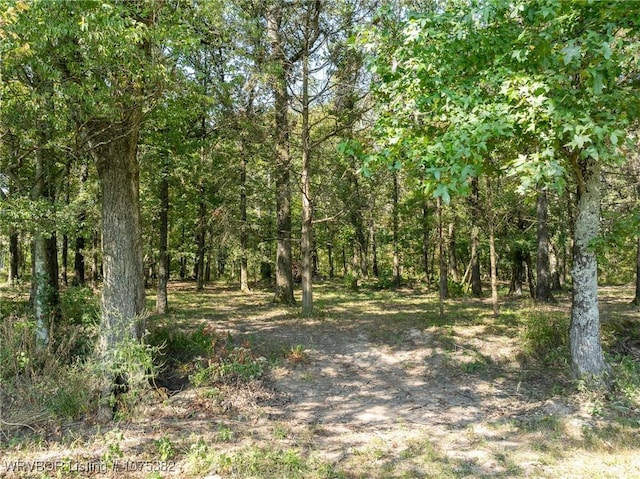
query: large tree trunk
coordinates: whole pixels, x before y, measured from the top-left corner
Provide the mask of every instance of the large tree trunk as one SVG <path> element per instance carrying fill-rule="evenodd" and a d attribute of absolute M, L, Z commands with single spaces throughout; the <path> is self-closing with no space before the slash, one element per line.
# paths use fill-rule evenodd
<path fill-rule="evenodd" d="M 162 175 L 159 187 L 160 210 L 159 213 L 159 243 L 158 266 L 156 303 L 156 311 L 159 315 L 167 313 L 168 303 L 167 287 L 169 276 L 168 234 L 169 188 L 169 181 L 168 160 L 165 158 L 165 164 L 161 174 Z"/>
<path fill-rule="evenodd" d="M 606 384 L 610 369 L 605 361 L 601 345 L 599 309 L 598 304 L 597 259 L 591 244 L 598 236 L 600 217 L 600 192 L 601 182 L 599 165 L 596 160 L 578 160 L 580 164 L 577 168 L 578 184 L 578 194 L 574 233 L 574 244 L 572 276 L 573 280 L 573 295 L 570 331 L 570 345 L 572 368 L 577 377 L 593 380 L 602 385 Z"/>
<path fill-rule="evenodd" d="M 93 146 L 92 153 L 96 163 L 101 193 L 103 270 L 102 317 L 99 330 L 98 349 L 104 369 L 101 415 L 110 418 L 111 410 L 107 403 L 116 381 L 113 371 L 119 366 L 118 353 L 122 347 L 132 341 L 140 340 L 145 328 L 144 316 L 145 298 L 139 193 L 139 167 L 137 157 L 137 147 L 141 115 L 138 109 L 130 114 L 126 120 L 119 123 L 96 122 L 91 128 Z"/>
<path fill-rule="evenodd" d="M 549 251 L 548 214 L 548 199 L 546 189 L 539 189 L 537 197 L 537 253 L 536 272 L 537 279 L 535 295 L 536 302 L 554 302 L 555 300 L 551 292 L 551 283 Z"/>
<path fill-rule="evenodd" d="M 289 151 L 289 132 L 288 110 L 289 106 L 288 83 L 287 75 L 291 67 L 285 55 L 284 42 L 281 31 L 282 13 L 282 3 L 279 1 L 269 9 L 267 16 L 267 27 L 271 50 L 271 58 L 275 72 L 272 79 L 274 93 L 276 150 L 275 173 L 277 230 L 276 269 L 276 282 L 274 302 L 291 305 L 295 303 L 293 291 L 291 236 L 291 192 L 290 177 L 291 161 Z"/>

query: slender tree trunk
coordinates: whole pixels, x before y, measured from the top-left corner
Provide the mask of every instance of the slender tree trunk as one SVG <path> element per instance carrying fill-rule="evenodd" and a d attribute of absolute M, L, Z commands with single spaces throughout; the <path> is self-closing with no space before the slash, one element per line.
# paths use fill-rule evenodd
<path fill-rule="evenodd" d="M 15 284 L 19 277 L 19 265 L 20 261 L 19 240 L 19 235 L 15 232 L 11 232 L 9 236 L 9 253 L 10 257 L 9 262 L 9 270 L 8 281 L 11 285 Z"/>
<path fill-rule="evenodd" d="M 333 246 L 331 242 L 330 242 L 328 243 L 327 244 L 327 251 L 329 267 L 329 279 L 333 279 L 335 275 L 334 261 L 333 254 Z"/>
<path fill-rule="evenodd" d="M 156 305 L 156 312 L 159 314 L 166 314 L 168 307 L 168 302 L 167 287 L 169 276 L 168 234 L 169 191 L 169 170 L 168 159 L 164 158 L 165 163 L 161 173 L 161 179 L 159 187 L 160 210 L 159 213 L 159 242 L 158 265 Z"/>
<path fill-rule="evenodd" d="M 393 172 L 393 188 L 392 197 L 393 203 L 392 207 L 393 239 L 393 281 L 395 286 L 399 287 L 402 283 L 399 248 L 399 184 L 398 173 L 395 169 Z"/>
<path fill-rule="evenodd" d="M 596 254 L 590 244 L 598 237 L 600 217 L 600 192 L 601 182 L 599 165 L 594 159 L 578 160 L 579 164 L 577 172 L 578 179 L 578 192 L 574 231 L 573 276 L 573 295 L 570 331 L 570 345 L 572 368 L 577 377 L 591 379 L 602 385 L 606 384 L 610 369 L 605 361 L 601 345 L 599 309 L 598 302 L 597 263 Z"/>
<path fill-rule="evenodd" d="M 471 283 L 473 296 L 478 297 L 482 297 L 482 287 L 479 254 L 479 229 L 476 223 L 480 219 L 481 215 L 479 203 L 479 189 L 478 178 L 473 178 L 472 183 L 471 208 L 474 223 L 471 228 Z"/>
<path fill-rule="evenodd" d="M 69 246 L 68 235 L 63 233 L 62 248 L 62 280 L 64 285 L 68 287 L 68 256 Z"/>
<path fill-rule="evenodd" d="M 448 295 L 447 286 L 447 264 L 445 254 L 443 224 L 442 201 L 440 197 L 438 197 L 437 202 L 438 225 L 439 251 L 439 309 L 440 317 L 444 317 L 444 301 Z"/>
<path fill-rule="evenodd" d="M 546 189 L 539 189 L 537 197 L 537 253 L 536 272 L 537 279 L 535 295 L 536 302 L 556 302 L 551 292 L 550 279 L 549 241 L 548 224 L 548 199 Z"/>
<path fill-rule="evenodd" d="M 346 257 L 346 252 L 344 244 L 342 247 L 342 258 L 343 272 L 343 276 L 346 276 L 348 273 L 348 267 Z"/>
<path fill-rule="evenodd" d="M 312 316 L 313 310 L 312 267 L 311 263 L 312 237 L 313 233 L 312 226 L 312 217 L 313 213 L 311 195 L 311 155 L 309 113 L 309 52 L 310 18 L 307 14 L 307 23 L 305 31 L 305 42 L 303 58 L 302 85 L 302 175 L 302 224 L 301 239 L 302 273 L 302 316 Z"/>
<path fill-rule="evenodd" d="M 640 306 L 640 237 L 638 237 L 636 241 L 637 245 L 636 262 L 636 279 L 635 296 L 632 302 L 635 306 Z"/>
<path fill-rule="evenodd" d="M 459 281 L 458 272 L 458 266 L 457 255 L 456 251 L 457 247 L 455 235 L 455 222 L 450 222 L 448 230 L 448 237 L 449 241 L 448 248 L 449 270 L 451 274 L 452 280 L 457 283 Z"/>
<path fill-rule="evenodd" d="M 92 256 L 91 273 L 92 285 L 94 289 L 98 288 L 101 275 L 101 267 L 99 261 L 100 238 L 98 232 L 94 230 L 92 238 L 92 249 L 93 251 Z"/>
<path fill-rule="evenodd" d="M 246 293 L 250 291 L 249 287 L 248 272 L 248 261 L 247 257 L 248 239 L 247 208 L 247 195 L 246 184 L 247 164 L 245 147 L 240 155 L 240 236 L 240 288 L 241 292 Z"/>
<path fill-rule="evenodd" d="M 532 264 L 531 255 L 527 252 L 524 259 L 525 270 L 531 299 L 535 299 L 536 295 L 536 287 L 535 280 L 533 274 L 533 269 Z"/>
<path fill-rule="evenodd" d="M 377 244 L 375 226 L 375 222 L 374 224 L 373 220 L 370 229 L 370 237 L 369 241 L 371 246 L 372 260 L 372 272 L 375 277 L 379 279 L 379 269 L 377 248 Z"/>
<path fill-rule="evenodd" d="M 497 278 L 497 257 L 496 253 L 495 242 L 494 229 L 493 224 L 491 224 L 489 234 L 490 258 L 490 267 L 492 304 L 493 306 L 493 313 L 496 318 L 499 314 L 498 283 Z"/>
<path fill-rule="evenodd" d="M 422 267 L 424 276 L 424 280 L 428 283 L 430 282 L 430 275 L 429 258 L 430 244 L 429 237 L 430 233 L 429 228 L 429 214 L 428 203 L 426 199 L 425 200 L 422 207 Z"/>
<path fill-rule="evenodd" d="M 48 236 L 42 231 L 37 231 L 34 236 L 33 243 L 33 260 L 32 295 L 31 302 L 34 308 L 36 323 L 36 336 L 39 345 L 47 344 L 51 338 L 49 328 L 53 321 L 59 317 L 59 297 L 58 274 L 57 245 L 55 233 Z M 50 179 L 48 175 L 48 156 L 50 152 L 46 148 L 37 152 L 36 157 L 36 183 L 32 191 L 32 200 L 42 199 L 54 200 L 50 186 Z M 44 145 L 47 138 L 42 138 Z"/>
<path fill-rule="evenodd" d="M 497 271 L 497 256 L 495 244 L 495 215 L 493 211 L 493 197 L 492 186 L 488 177 L 487 179 L 487 217 L 489 233 L 490 261 L 491 294 L 492 299 L 493 313 L 496 318 L 499 314 L 498 282 Z"/>
<path fill-rule="evenodd" d="M 204 273 L 206 234 L 206 204 L 204 201 L 205 190 L 204 186 L 201 186 L 201 192 L 202 198 L 199 204 L 199 208 L 198 223 L 196 241 L 196 261 L 194 270 L 196 282 L 196 287 L 199 292 L 204 289 Z"/>
<path fill-rule="evenodd" d="M 291 162 L 289 150 L 289 140 L 290 130 L 288 118 L 289 101 L 288 86 L 288 73 L 291 67 L 285 55 L 284 41 L 281 30 L 282 15 L 282 3 L 279 1 L 270 7 L 267 16 L 267 27 L 271 50 L 271 59 L 273 63 L 275 72 L 272 79 L 275 102 L 274 106 L 275 118 L 276 151 L 275 172 L 277 231 L 275 302 L 290 305 L 295 303 L 293 291 L 291 236 L 291 191 L 290 176 Z"/>

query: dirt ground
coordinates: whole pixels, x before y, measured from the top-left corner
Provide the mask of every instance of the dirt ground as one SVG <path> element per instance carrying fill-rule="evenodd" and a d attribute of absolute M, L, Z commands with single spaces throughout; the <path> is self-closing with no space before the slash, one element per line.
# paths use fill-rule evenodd
<path fill-rule="evenodd" d="M 271 304 L 269 292 L 255 292 L 246 297 L 229 288 L 211 287 L 193 304 L 181 304 L 176 307 L 197 309 L 199 314 L 177 315 L 165 319 L 177 328 L 201 324 L 250 341 L 254 350 L 267 356 L 275 351 L 298 350 L 299 358 L 274 361 L 264 377 L 247 384 L 230 387 L 214 398 L 187 384 L 182 391 L 158 391 L 148 398 L 144 411 L 113 425 L 62 424 L 55 432 L 47 432 L 36 449 L 13 447 L 0 462 L 0 477 L 170 477 L 227 478 L 222 467 L 194 466 L 194 444 L 206 443 L 217 452 L 228 455 L 251 448 L 295 449 L 306 457 L 313 456 L 348 478 L 456 477 L 640 477 L 640 460 L 637 452 L 613 445 L 592 447 L 585 443 L 585 431 L 607 428 L 606 419 L 593 413 L 597 404 L 579 395 L 566 393 L 571 383 L 563 369 L 544 369 L 521 362 L 519 340 L 511 320 L 516 303 L 503 305 L 504 317 L 497 321 L 489 316 L 490 305 L 480 300 L 465 300 L 462 308 L 451 303 L 449 320 L 437 320 L 434 297 L 421 291 L 406 290 L 348 295 L 333 287 L 318 288 L 318 314 L 313 318 L 303 318 L 294 310 Z M 6 461 L 74 461 L 88 464 L 103 462 L 111 450 L 116 462 L 156 459 L 163 440 L 173 452 L 168 470 L 153 470 L 153 462 L 118 470 L 71 471 L 69 467 L 35 475 L 7 471 Z M 172 293 L 177 304 L 191 296 L 179 296 L 191 285 L 176 285 Z M 270 477 L 266 475 L 235 475 L 231 477 Z M 614 307 L 618 296 L 610 298 L 609 307 Z M 222 441 L 221 431 L 230 431 Z M 569 307 L 563 302 L 555 310 Z"/>

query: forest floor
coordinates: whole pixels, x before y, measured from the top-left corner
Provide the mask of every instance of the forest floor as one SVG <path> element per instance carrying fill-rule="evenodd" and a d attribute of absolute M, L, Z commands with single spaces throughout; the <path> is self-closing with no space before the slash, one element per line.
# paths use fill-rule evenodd
<path fill-rule="evenodd" d="M 526 348 L 531 324 L 551 317 L 566 325 L 570 303 L 566 293 L 556 306 L 537 307 L 523 297 L 504 301 L 499 318 L 493 318 L 490 301 L 465 298 L 447 300 L 445 318 L 438 317 L 436 294 L 419 289 L 378 290 L 371 287 L 348 293 L 341 283 L 319 283 L 314 291 L 317 313 L 311 318 L 300 317 L 299 309 L 272 305 L 270 291 L 256 290 L 247 296 L 219 283 L 197 294 L 192 283 L 172 283 L 170 294 L 171 313 L 163 318 L 151 317 L 148 323 L 157 330 L 214 332 L 216 337 L 243 347 L 265 370 L 258 379 L 189 384 L 175 367 L 158 380 L 159 388 L 116 422 L 104 425 L 85 420 L 36 430 L 0 435 L 0 477 L 239 478 L 512 478 L 640 478 L 640 413 L 636 389 L 606 395 L 588 392 L 570 379 L 564 353 L 543 361 Z M 601 289 L 603 322 L 635 321 L 637 309 L 627 305 L 633 294 L 627 287 Z"/>

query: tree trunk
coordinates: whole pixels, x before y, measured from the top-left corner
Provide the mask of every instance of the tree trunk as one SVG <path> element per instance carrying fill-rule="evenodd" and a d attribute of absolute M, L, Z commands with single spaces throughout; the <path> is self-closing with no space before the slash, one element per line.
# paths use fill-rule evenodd
<path fill-rule="evenodd" d="M 100 238 L 98 232 L 94 230 L 92 240 L 92 247 L 93 251 L 92 256 L 91 273 L 92 285 L 94 289 L 98 289 L 98 285 L 101 275 L 101 266 L 99 263 L 99 258 Z"/>
<path fill-rule="evenodd" d="M 331 242 L 330 242 L 328 243 L 327 244 L 327 251 L 329 267 L 329 279 L 333 279 L 335 275 L 335 270 L 333 254 L 333 246 Z"/>
<path fill-rule="evenodd" d="M 348 267 L 346 257 L 346 252 L 344 244 L 342 247 L 342 256 L 343 272 L 343 276 L 346 276 L 348 273 Z"/>
<path fill-rule="evenodd" d="M 159 221 L 159 242 L 158 265 L 156 305 L 156 312 L 159 314 L 166 314 L 168 307 L 168 302 L 167 287 L 169 276 L 168 236 L 168 222 L 169 200 L 169 170 L 168 159 L 165 158 L 165 163 L 161 173 L 161 179 L 159 187 L 159 198 L 160 202 Z"/>
<path fill-rule="evenodd" d="M 311 176 L 311 155 L 309 113 L 309 79 L 310 17 L 308 14 L 305 32 L 305 43 L 303 56 L 302 85 L 302 129 L 301 133 L 302 153 L 302 172 L 301 176 L 302 198 L 302 220 L 301 241 L 302 271 L 302 316 L 311 316 L 313 312 L 312 269 L 311 259 L 313 236 L 312 223 Z"/>
<path fill-rule="evenodd" d="M 481 215 L 479 201 L 479 188 L 478 179 L 474 178 L 472 181 L 471 210 L 474 222 L 473 226 L 471 228 L 471 279 L 472 293 L 474 297 L 482 297 L 482 287 L 479 254 L 479 229 L 475 222 L 480 220 Z"/>
<path fill-rule="evenodd" d="M 458 265 L 456 249 L 457 249 L 456 241 L 455 236 L 455 222 L 450 222 L 448 230 L 448 235 L 449 243 L 448 248 L 449 270 L 451 274 L 453 282 L 454 281 L 457 283 L 459 281 L 458 272 Z"/>
<path fill-rule="evenodd" d="M 635 296 L 633 302 L 631 303 L 637 306 L 640 306 L 640 237 L 638 237 L 637 240 L 636 266 L 636 277 Z"/>
<path fill-rule="evenodd" d="M 576 160 L 581 164 L 577 167 L 578 187 L 577 207 L 575 215 L 573 264 L 572 274 L 573 282 L 572 306 L 570 330 L 570 345 L 572 368 L 577 377 L 592 380 L 601 385 L 606 384 L 610 369 L 605 361 L 601 345 L 599 309 L 598 304 L 597 259 L 591 244 L 598 236 L 600 216 L 600 192 L 601 182 L 599 165 L 596 160 Z"/>
<path fill-rule="evenodd" d="M 428 204 L 427 200 L 425 200 L 422 207 L 422 267 L 424 276 L 424 280 L 428 283 L 430 282 L 429 253 L 430 248 L 429 235 L 430 234 L 429 227 L 429 213 Z"/>
<path fill-rule="evenodd" d="M 492 299 L 493 313 L 496 318 L 499 314 L 498 282 L 497 273 L 497 257 L 495 243 L 495 215 L 493 211 L 493 197 L 492 186 L 488 177 L 487 179 L 487 210 L 486 214 L 487 218 L 489 233 L 490 261 L 491 294 Z"/>
<path fill-rule="evenodd" d="M 20 275 L 19 270 L 20 257 L 19 244 L 19 236 L 17 232 L 12 232 L 9 236 L 9 253 L 10 257 L 9 262 L 9 267 L 8 284 L 14 285 L 19 278 Z"/>
<path fill-rule="evenodd" d="M 102 318 L 99 330 L 98 349 L 104 369 L 101 415 L 111 415 L 111 409 L 106 402 L 111 395 L 116 379 L 113 370 L 119 366 L 118 352 L 130 342 L 140 340 L 145 329 L 144 312 L 145 298 L 139 191 L 139 166 L 137 156 L 137 146 L 141 117 L 140 109 L 128 114 L 127 119 L 119 123 L 97 122 L 91 126 L 93 147 L 92 154 L 96 162 L 101 194 L 103 272 L 102 307 Z"/>
<path fill-rule="evenodd" d="M 268 10 L 267 19 L 267 27 L 271 50 L 271 57 L 274 72 L 272 80 L 274 96 L 276 158 L 275 165 L 275 173 L 277 232 L 276 267 L 276 282 L 274 302 L 290 305 L 295 303 L 293 291 L 291 236 L 291 192 L 290 177 L 291 161 L 289 151 L 289 137 L 290 133 L 288 117 L 289 100 L 288 89 L 288 73 L 291 67 L 285 56 L 284 40 L 281 33 L 282 11 L 282 5 L 279 1 Z"/>
<path fill-rule="evenodd" d="M 370 237 L 369 241 L 371 246 L 372 260 L 372 272 L 375 277 L 379 279 L 379 268 L 378 259 L 377 246 L 375 226 L 373 220 L 370 229 Z"/>
<path fill-rule="evenodd" d="M 196 287 L 198 291 L 202 291 L 204 287 L 204 273 L 206 234 L 206 204 L 204 200 L 205 190 L 204 186 L 201 186 L 201 200 L 199 204 L 199 208 L 198 223 L 196 239 L 196 260 L 194 269 L 194 273 L 196 281 Z"/>
<path fill-rule="evenodd" d="M 447 263 L 445 255 L 443 226 L 442 211 L 443 207 L 441 198 L 439 196 L 437 200 L 438 222 L 439 256 L 439 308 L 440 318 L 444 317 L 444 301 L 448 295 L 447 286 Z"/>
<path fill-rule="evenodd" d="M 393 239 L 393 281 L 395 286 L 398 287 L 401 285 L 401 273 L 399 249 L 399 188 L 398 173 L 395 169 L 393 172 L 393 188 L 392 197 L 393 203 L 392 207 Z"/>
<path fill-rule="evenodd" d="M 68 287 L 68 256 L 69 246 L 68 235 L 63 233 L 62 250 L 62 280 L 64 285 Z"/>
<path fill-rule="evenodd" d="M 240 155 L 240 242 L 240 288 L 241 292 L 246 293 L 250 292 L 248 276 L 248 261 L 247 257 L 248 239 L 247 208 L 247 193 L 246 184 L 247 164 L 245 147 Z"/>
<path fill-rule="evenodd" d="M 556 302 L 551 292 L 550 277 L 549 243 L 548 222 L 548 199 L 546 189 L 539 189 L 537 197 L 537 244 L 536 283 L 535 298 L 537 302 Z"/>

